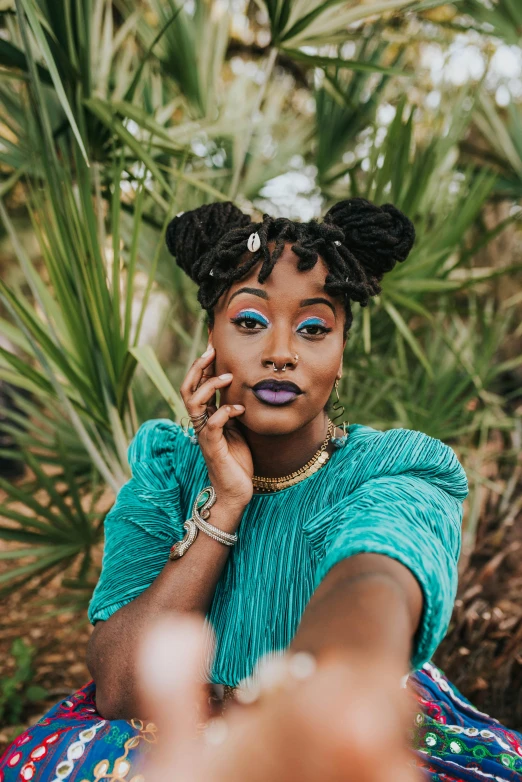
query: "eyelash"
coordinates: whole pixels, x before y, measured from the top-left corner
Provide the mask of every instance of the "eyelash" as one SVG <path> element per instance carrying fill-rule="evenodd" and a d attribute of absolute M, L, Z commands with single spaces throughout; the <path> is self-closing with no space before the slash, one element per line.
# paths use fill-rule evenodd
<path fill-rule="evenodd" d="M 329 333 L 333 330 L 325 325 L 324 326 L 324 322 L 314 319 L 306 325 L 307 321 L 301 324 L 301 329 L 306 328 L 308 329 L 313 328 L 318 328 L 322 330 L 317 334 L 309 334 L 304 336 L 312 336 L 310 337 L 318 336 Z"/>
<path fill-rule="evenodd" d="M 250 321 L 260 325 L 265 328 L 269 323 L 257 313 L 248 311 L 243 313 L 239 313 L 236 317 L 232 318 L 231 322 L 236 325 L 243 327 L 247 331 L 252 332 L 259 331 L 262 329 L 256 328 L 250 328 L 245 325 L 245 322 Z M 316 321 L 310 321 L 307 326 L 307 321 L 304 321 L 297 333 L 301 333 L 306 337 L 317 337 L 329 333 L 333 330 L 322 323 L 324 322 L 313 319 Z M 315 328 L 322 329 L 318 334 L 305 334 L 303 329 Z"/>

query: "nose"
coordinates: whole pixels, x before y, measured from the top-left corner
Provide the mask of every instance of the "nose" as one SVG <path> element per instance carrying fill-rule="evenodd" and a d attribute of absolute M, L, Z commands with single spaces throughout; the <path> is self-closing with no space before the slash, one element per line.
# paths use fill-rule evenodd
<path fill-rule="evenodd" d="M 284 371 L 295 368 L 299 359 L 298 355 L 293 348 L 291 334 L 281 332 L 277 333 L 275 328 L 272 334 L 272 339 L 268 341 L 265 345 L 261 361 L 264 368 L 273 367 L 273 371 Z"/>

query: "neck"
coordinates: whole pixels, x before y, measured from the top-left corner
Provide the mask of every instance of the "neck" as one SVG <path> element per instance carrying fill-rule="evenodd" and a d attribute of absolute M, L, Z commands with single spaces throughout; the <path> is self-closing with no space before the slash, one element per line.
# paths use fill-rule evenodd
<path fill-rule="evenodd" d="M 288 475 L 301 467 L 312 458 L 323 442 L 326 436 L 328 424 L 328 419 L 326 413 L 322 413 L 303 427 L 293 433 L 276 435 L 263 435 L 244 428 L 243 433 L 252 454 L 255 475 L 266 477 L 280 477 Z"/>

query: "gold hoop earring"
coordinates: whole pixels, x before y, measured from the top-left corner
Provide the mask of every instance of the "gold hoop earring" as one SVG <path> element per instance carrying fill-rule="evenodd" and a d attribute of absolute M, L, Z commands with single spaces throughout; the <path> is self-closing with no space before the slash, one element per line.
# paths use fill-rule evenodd
<path fill-rule="evenodd" d="M 338 391 L 339 379 L 336 379 L 334 385 L 334 390 L 336 395 L 336 399 L 331 408 L 335 411 L 336 415 L 332 417 L 333 422 L 337 425 L 337 421 L 343 421 L 339 425 L 343 430 L 343 434 L 339 437 L 333 437 L 332 442 L 336 445 L 340 446 L 345 444 L 348 438 L 348 431 L 349 423 L 344 422 L 345 409 L 341 402 Z"/>

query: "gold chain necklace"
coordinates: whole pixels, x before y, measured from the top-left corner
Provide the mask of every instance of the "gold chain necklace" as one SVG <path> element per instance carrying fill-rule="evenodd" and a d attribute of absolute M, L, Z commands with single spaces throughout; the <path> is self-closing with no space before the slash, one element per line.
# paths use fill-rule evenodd
<path fill-rule="evenodd" d="M 314 455 L 307 463 L 300 468 L 289 475 L 276 478 L 256 476 L 253 476 L 253 486 L 260 491 L 265 492 L 271 492 L 280 490 L 291 486 L 303 480 L 318 471 L 328 460 L 330 456 L 326 449 L 335 429 L 333 422 L 328 418 L 328 425 L 326 437 L 318 451 Z"/>

